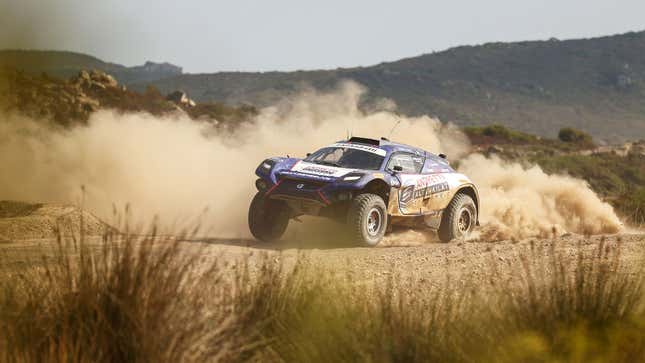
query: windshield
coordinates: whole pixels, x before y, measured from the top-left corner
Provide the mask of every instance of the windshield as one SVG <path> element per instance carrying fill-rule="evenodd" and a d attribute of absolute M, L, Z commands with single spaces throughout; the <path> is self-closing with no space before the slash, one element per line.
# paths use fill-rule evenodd
<path fill-rule="evenodd" d="M 329 165 L 339 167 L 356 169 L 379 170 L 385 157 L 373 152 L 347 147 L 327 147 L 319 150 L 307 157 L 304 161 L 325 165 Z"/>

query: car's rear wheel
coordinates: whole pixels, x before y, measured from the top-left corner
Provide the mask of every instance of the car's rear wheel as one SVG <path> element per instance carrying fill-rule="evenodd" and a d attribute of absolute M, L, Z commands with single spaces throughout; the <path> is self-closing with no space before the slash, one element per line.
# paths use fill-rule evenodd
<path fill-rule="evenodd" d="M 438 236 L 442 242 L 449 242 L 455 239 L 463 238 L 469 235 L 475 227 L 477 220 L 477 209 L 472 198 L 465 194 L 460 193 L 456 195 L 443 212 L 441 223 L 438 232 Z"/>
<path fill-rule="evenodd" d="M 367 193 L 358 195 L 353 199 L 348 212 L 347 220 L 351 235 L 352 240 L 361 245 L 366 246 L 375 246 L 381 241 L 385 233 L 388 222 L 388 218 L 387 209 L 383 200 L 380 196 L 373 194 Z"/>
<path fill-rule="evenodd" d="M 284 234 L 289 222 L 289 210 L 287 205 L 282 201 L 269 199 L 265 197 L 263 192 L 258 192 L 254 197 L 249 208 L 248 217 L 248 222 L 249 228 L 253 236 L 259 240 L 267 242 L 278 240 Z"/>

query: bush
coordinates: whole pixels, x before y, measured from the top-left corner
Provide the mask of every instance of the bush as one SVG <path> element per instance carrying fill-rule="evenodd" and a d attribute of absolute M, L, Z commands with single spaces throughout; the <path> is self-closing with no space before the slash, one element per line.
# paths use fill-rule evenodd
<path fill-rule="evenodd" d="M 642 226 L 645 225 L 645 187 L 630 189 L 619 196 L 613 203 L 621 214 L 626 217 L 628 221 L 638 226 Z"/>
<path fill-rule="evenodd" d="M 561 128 L 558 134 L 558 139 L 564 142 L 581 144 L 588 145 L 593 145 L 593 141 L 592 136 L 582 131 L 572 128 Z"/>
<path fill-rule="evenodd" d="M 537 142 L 538 138 L 535 136 L 517 131 L 498 124 L 494 124 L 482 127 L 468 127 L 464 128 L 464 132 L 469 136 L 472 142 L 476 144 L 483 143 L 514 143 Z"/>

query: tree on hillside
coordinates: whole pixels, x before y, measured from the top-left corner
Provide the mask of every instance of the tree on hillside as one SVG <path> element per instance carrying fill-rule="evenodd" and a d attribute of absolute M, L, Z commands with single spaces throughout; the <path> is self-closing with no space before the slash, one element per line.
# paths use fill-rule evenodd
<path fill-rule="evenodd" d="M 587 133 L 583 131 L 573 128 L 567 127 L 559 130 L 558 137 L 561 141 L 571 143 L 592 145 L 593 141 L 592 137 Z"/>

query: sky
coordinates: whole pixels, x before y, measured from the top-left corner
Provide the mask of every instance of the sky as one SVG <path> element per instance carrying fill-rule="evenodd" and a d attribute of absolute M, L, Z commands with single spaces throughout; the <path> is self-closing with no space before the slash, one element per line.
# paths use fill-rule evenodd
<path fill-rule="evenodd" d="M 314 69 L 331 69 L 341 67 L 366 66 L 446 49 L 454 46 L 483 44 L 487 42 L 508 41 L 583 38 L 645 30 L 645 0 L 639 0 L 456 0 L 446 1 L 424 0 L 372 1 L 330 0 L 319 1 L 297 0 L 239 0 L 231 1 L 209 0 L 102 0 L 0 0 L 0 48 L 67 50 L 93 55 L 101 59 L 129 66 L 141 64 L 148 60 L 169 62 L 183 67 L 185 72 L 204 73 L 223 71 L 256 71 Z"/>

